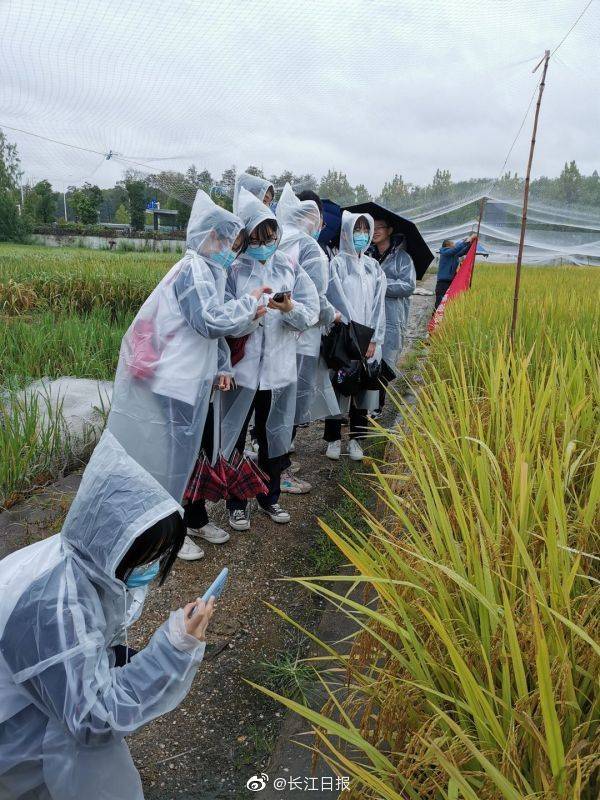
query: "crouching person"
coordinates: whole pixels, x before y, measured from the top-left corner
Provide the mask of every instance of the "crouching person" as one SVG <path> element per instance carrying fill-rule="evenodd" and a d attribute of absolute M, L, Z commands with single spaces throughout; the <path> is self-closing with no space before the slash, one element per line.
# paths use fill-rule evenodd
<path fill-rule="evenodd" d="M 316 288 L 305 272 L 294 265 L 278 248 L 281 237 L 280 227 L 273 213 L 259 200 L 242 188 L 239 197 L 238 213 L 244 223 L 249 242 L 247 249 L 238 259 L 229 273 L 226 288 L 226 299 L 238 298 L 264 286 L 269 287 L 272 296 L 268 299 L 267 312 L 243 345 L 243 351 L 234 358 L 233 377 L 235 388 L 222 395 L 222 439 L 224 452 L 228 456 L 235 449 L 243 453 L 250 418 L 254 412 L 255 432 L 259 447 L 258 464 L 269 477 L 268 492 L 257 497 L 261 510 L 276 523 L 288 523 L 291 517 L 279 504 L 282 472 L 290 466 L 289 454 L 295 417 L 297 385 L 296 344 L 298 333 L 310 328 L 319 319 L 319 298 Z M 251 528 L 247 500 L 233 498 L 228 501 L 229 525 L 237 531 Z"/>
<path fill-rule="evenodd" d="M 12 800 L 78 800 L 99 795 L 108 800 L 144 800 L 141 782 L 124 738 L 153 719 L 174 709 L 186 696 L 204 655 L 206 628 L 213 612 L 214 598 L 206 605 L 199 600 L 174 613 L 154 634 L 147 647 L 132 656 L 127 647 L 127 626 L 138 616 L 151 583 L 161 584 L 169 573 L 185 534 L 180 508 L 167 491 L 126 453 L 111 433 L 105 432 L 89 463 L 61 533 L 13 553 L 0 563 L 0 797 Z"/>

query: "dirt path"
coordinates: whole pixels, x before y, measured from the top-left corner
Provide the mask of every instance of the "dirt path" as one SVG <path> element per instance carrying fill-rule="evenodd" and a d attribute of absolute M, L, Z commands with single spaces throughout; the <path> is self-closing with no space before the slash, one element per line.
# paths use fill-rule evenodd
<path fill-rule="evenodd" d="M 323 611 L 306 593 L 280 578 L 320 573 L 330 554 L 315 520 L 337 506 L 341 498 L 339 483 L 347 462 L 332 463 L 323 457 L 322 426 L 318 424 L 299 433 L 296 457 L 301 465 L 300 475 L 314 484 L 312 494 L 300 497 L 282 495 L 282 504 L 293 514 L 290 525 L 278 526 L 256 512 L 252 516 L 252 530 L 244 533 L 231 532 L 231 540 L 223 546 L 205 545 L 205 558 L 198 562 L 178 562 L 164 587 L 151 592 L 142 617 L 132 630 L 130 645 L 140 648 L 171 611 L 199 595 L 224 565 L 228 566 L 232 577 L 216 612 L 205 660 L 184 703 L 172 713 L 153 722 L 129 739 L 130 748 L 142 777 L 147 800 L 167 800 L 171 798 L 239 798 L 253 796 L 245 787 L 248 777 L 263 770 L 273 752 L 282 753 L 282 742 L 277 740 L 285 715 L 283 710 L 247 685 L 244 678 L 261 682 L 261 661 L 272 662 L 279 652 L 295 652 L 300 646 L 296 635 L 263 605 L 270 602 L 313 631 L 318 626 Z M 0 514 L 0 556 L 59 530 L 80 478 L 75 473 L 6 513 Z M 411 308 L 409 337 L 421 335 L 431 310 L 431 296 L 414 296 Z M 224 508 L 214 509 L 213 520 L 224 524 Z M 432 290 L 434 275 L 425 279 L 423 288 Z M 388 411 L 388 424 L 393 423 L 393 413 Z"/>

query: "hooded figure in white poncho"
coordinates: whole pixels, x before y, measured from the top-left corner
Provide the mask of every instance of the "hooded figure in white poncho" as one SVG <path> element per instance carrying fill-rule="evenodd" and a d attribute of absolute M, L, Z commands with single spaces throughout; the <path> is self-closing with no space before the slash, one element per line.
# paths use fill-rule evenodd
<path fill-rule="evenodd" d="M 182 629 L 184 610 L 178 610 L 155 632 L 148 645 L 123 666 L 115 667 L 115 645 L 126 642 L 126 628 L 141 610 L 147 587 L 131 589 L 117 576 L 132 545 L 157 525 L 173 517 L 180 522 L 180 508 L 167 491 L 127 455 L 112 435 L 105 431 L 89 462 L 61 533 L 19 550 L 0 561 L 0 795 L 3 799 L 72 800 L 95 796 L 111 800 L 144 800 L 141 783 L 124 739 L 147 722 L 174 709 L 185 697 L 204 654 L 205 644 Z"/>
<path fill-rule="evenodd" d="M 321 230 L 322 220 L 317 204 L 311 200 L 299 200 L 287 182 L 278 201 L 276 214 L 284 232 L 278 249 L 285 253 L 295 266 L 299 266 L 306 272 L 316 288 L 319 298 L 319 317 L 316 324 L 299 335 L 297 345 L 298 381 L 295 420 L 296 425 L 306 424 L 312 420 L 339 414 L 339 408 L 332 388 L 328 369 L 320 357 L 321 333 L 333 324 L 336 312 L 326 296 L 329 273 L 328 259 L 316 240 Z"/>
<path fill-rule="evenodd" d="M 274 187 L 270 180 L 244 172 L 237 175 L 234 186 L 233 205 L 233 211 L 237 216 L 239 207 L 239 200 L 240 192 L 242 188 L 249 192 L 261 201 L 260 202 L 269 207 L 274 199 Z"/>
<path fill-rule="evenodd" d="M 344 323 L 354 321 L 374 329 L 367 356 L 369 362 L 381 361 L 383 343 L 385 336 L 385 304 L 386 278 L 378 262 L 364 253 L 373 238 L 373 218 L 367 214 L 357 214 L 344 211 L 342 217 L 339 253 L 331 260 L 327 299 L 340 314 Z M 379 391 L 360 391 L 356 396 L 339 398 L 341 411 L 348 411 L 350 416 L 350 439 L 359 439 L 367 426 L 367 411 L 377 409 L 379 402 Z M 325 439 L 329 442 L 340 442 L 340 420 L 326 420 Z M 355 445 L 357 458 L 362 457 Z"/>
<path fill-rule="evenodd" d="M 144 303 L 122 341 L 109 418 L 108 427 L 132 457 L 151 474 L 180 502 L 200 448 L 201 438 L 216 375 L 226 369 L 227 359 L 219 353 L 221 337 L 243 335 L 252 330 L 257 309 L 258 295 L 243 294 L 224 303 L 226 273 L 236 255 L 234 246 L 241 247 L 243 225 L 235 215 L 214 204 L 204 192 L 198 191 L 187 228 L 187 248 L 183 257 L 167 274 Z"/>
<path fill-rule="evenodd" d="M 319 315 L 319 298 L 313 283 L 301 268 L 295 268 L 287 257 L 277 249 L 281 234 L 275 215 L 255 197 L 241 188 L 238 209 L 250 241 L 246 251 L 235 263 L 227 278 L 226 297 L 234 299 L 266 285 L 273 294 L 285 293 L 285 300 L 281 302 L 269 299 L 267 312 L 245 343 L 243 355 L 233 367 L 236 388 L 222 396 L 222 448 L 227 457 L 235 449 L 242 450 L 250 414 L 254 409 L 259 445 L 259 462 L 272 478 L 268 496 L 258 498 L 262 507 L 276 504 L 279 496 L 279 475 L 290 448 L 295 411 L 297 374 L 296 361 L 296 345 L 298 334 L 315 324 Z M 229 501 L 230 510 L 246 509 L 245 502 Z"/>

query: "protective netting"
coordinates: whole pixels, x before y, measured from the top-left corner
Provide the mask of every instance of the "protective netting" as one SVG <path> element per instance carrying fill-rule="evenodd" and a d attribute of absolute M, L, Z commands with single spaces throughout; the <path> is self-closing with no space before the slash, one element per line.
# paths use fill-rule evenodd
<path fill-rule="evenodd" d="M 366 199 L 366 194 L 402 211 L 423 225 L 432 245 L 471 228 L 481 194 L 497 200 L 497 211 L 487 210 L 482 230 L 484 243 L 495 257 L 512 258 L 518 231 L 519 193 L 495 176 L 510 170 L 524 174 L 538 74 L 531 71 L 547 47 L 553 50 L 540 125 L 533 177 L 558 176 L 566 161 L 575 160 L 582 174 L 589 177 L 597 167 L 596 132 L 600 126 L 597 85 L 600 74 L 600 5 L 593 3 L 573 30 L 584 0 L 465 0 L 459 6 L 415 0 L 349 0 L 343 4 L 284 0 L 224 0 L 220 2 L 137 0 L 4 0 L 0 17 L 0 128 L 18 145 L 27 184 L 47 178 L 57 190 L 88 181 L 104 188 L 114 186 L 128 172 L 143 178 L 151 189 L 187 207 L 200 186 L 218 200 L 231 197 L 237 172 L 253 165 L 281 189 L 288 179 L 296 189 L 315 188 L 345 204 Z M 534 195 L 538 218 L 531 216 L 527 257 L 537 261 L 551 257 L 582 261 L 597 258 L 600 196 L 592 204 L 579 197 Z M 446 186 L 445 170 L 451 174 L 453 186 Z M 430 182 L 438 166 L 441 179 Z"/>

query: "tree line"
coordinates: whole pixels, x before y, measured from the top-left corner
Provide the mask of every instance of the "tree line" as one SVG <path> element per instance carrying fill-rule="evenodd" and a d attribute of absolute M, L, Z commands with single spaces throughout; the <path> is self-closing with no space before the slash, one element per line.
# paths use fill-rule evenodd
<path fill-rule="evenodd" d="M 69 187 L 64 194 L 54 191 L 49 181 L 43 180 L 31 186 L 22 186 L 20 163 L 16 146 L 8 141 L 0 129 L 0 240 L 24 240 L 33 227 L 53 224 L 66 221 L 86 225 L 113 223 L 128 225 L 135 230 L 143 230 L 148 220 L 146 210 L 148 203 L 154 200 L 162 207 L 178 211 L 178 227 L 184 228 L 187 224 L 194 193 L 200 188 L 209 193 L 215 202 L 230 210 L 237 169 L 233 165 L 217 177 L 192 165 L 184 172 L 166 171 L 149 174 L 131 170 L 113 187 L 104 189 L 90 183 Z M 257 166 L 249 165 L 244 171 L 269 179 L 279 190 L 289 181 L 296 190 L 311 189 L 343 206 L 373 200 L 393 210 L 407 209 L 444 203 L 486 190 L 491 181 L 484 178 L 453 182 L 450 171 L 438 168 L 429 184 L 421 186 L 407 182 L 400 173 L 385 182 L 379 194 L 372 195 L 363 184 L 353 186 L 344 172 L 332 169 L 319 179 L 311 174 L 295 174 L 289 171 L 266 176 Z M 541 177 L 531 183 L 531 199 L 555 205 L 577 205 L 600 209 L 600 179 L 597 169 L 588 177 L 582 174 L 574 161 L 566 162 L 559 176 L 555 178 Z M 515 173 L 507 172 L 496 184 L 499 193 L 520 197 L 523 189 L 523 179 Z M 468 208 L 449 215 L 453 221 L 473 216 Z"/>

